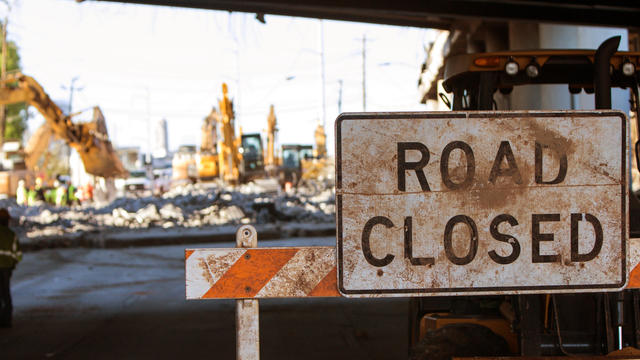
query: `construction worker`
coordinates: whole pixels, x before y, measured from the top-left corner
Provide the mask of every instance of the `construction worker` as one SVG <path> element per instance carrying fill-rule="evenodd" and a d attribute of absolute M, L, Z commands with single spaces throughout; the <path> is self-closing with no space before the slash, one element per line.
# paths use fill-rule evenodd
<path fill-rule="evenodd" d="M 16 203 L 19 205 L 27 205 L 27 190 L 25 186 L 25 181 L 22 179 L 18 181 L 18 185 L 16 191 Z"/>
<path fill-rule="evenodd" d="M 17 236 L 9 227 L 9 223 L 10 217 L 9 213 L 5 208 L 1 208 L 0 211 L 0 327 L 11 327 L 12 323 L 12 304 L 10 290 L 10 279 L 12 272 L 16 265 L 22 258 L 22 254 L 19 249 Z"/>
<path fill-rule="evenodd" d="M 78 190 L 73 184 L 69 183 L 68 185 L 67 192 L 67 202 L 69 206 L 75 205 L 79 205 L 80 201 L 77 195 L 78 194 Z"/>
<path fill-rule="evenodd" d="M 67 188 L 64 182 L 65 181 L 61 181 L 57 180 L 54 183 L 54 195 L 53 197 L 55 205 L 60 206 L 66 206 L 67 202 Z"/>
<path fill-rule="evenodd" d="M 45 201 L 45 195 L 43 187 L 43 180 L 41 177 L 37 177 L 36 180 L 35 187 L 28 191 L 27 201 L 29 206 L 40 205 Z"/>

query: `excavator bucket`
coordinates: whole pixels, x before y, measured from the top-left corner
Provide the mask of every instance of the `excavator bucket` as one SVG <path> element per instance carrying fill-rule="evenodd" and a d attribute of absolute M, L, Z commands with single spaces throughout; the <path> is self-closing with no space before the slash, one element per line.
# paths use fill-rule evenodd
<path fill-rule="evenodd" d="M 117 177 L 127 177 L 128 173 L 116 153 L 109 139 L 104 116 L 99 107 L 94 107 L 93 120 L 88 123 L 74 124 L 80 134 L 79 138 L 85 140 L 84 142 L 71 142 L 70 145 L 77 150 L 85 167 L 86 172 L 93 175 L 108 178 Z"/>

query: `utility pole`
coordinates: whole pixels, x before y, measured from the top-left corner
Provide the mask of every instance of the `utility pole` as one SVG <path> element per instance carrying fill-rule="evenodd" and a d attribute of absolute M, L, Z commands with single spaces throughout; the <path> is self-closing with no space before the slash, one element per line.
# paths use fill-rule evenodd
<path fill-rule="evenodd" d="M 69 97 L 68 112 L 67 116 L 70 117 L 72 116 L 73 108 L 73 96 L 75 91 L 81 91 L 84 87 L 75 87 L 75 84 L 78 79 L 78 76 L 74 76 L 71 80 L 69 88 L 68 87 L 69 93 Z M 71 148 L 66 142 L 63 143 L 64 155 L 66 157 L 67 167 L 71 174 L 71 158 L 70 160 L 71 152 Z M 66 86 L 62 86 L 62 89 L 67 90 Z"/>
<path fill-rule="evenodd" d="M 324 45 L 324 25 L 323 20 L 320 20 L 320 25 L 321 25 L 320 29 L 321 45 L 321 70 L 322 92 L 322 124 L 324 128 L 326 121 L 326 97 L 325 93 L 326 93 L 325 85 L 326 81 L 325 72 L 325 68 Z"/>
<path fill-rule="evenodd" d="M 71 79 L 71 81 L 69 89 L 70 94 L 69 97 L 68 112 L 68 116 L 72 116 L 73 104 L 73 95 L 75 90 L 80 91 L 84 88 L 77 88 L 74 86 L 76 81 L 78 80 L 78 79 L 77 75 Z"/>
<path fill-rule="evenodd" d="M 146 114 L 147 136 L 147 153 L 145 157 L 145 167 L 147 170 L 147 176 L 153 180 L 152 173 L 152 169 L 149 164 L 152 164 L 152 132 L 151 127 L 150 104 L 150 92 L 148 86 L 145 87 L 146 97 Z"/>
<path fill-rule="evenodd" d="M 338 113 L 341 114 L 342 112 L 342 96 L 343 84 L 343 80 L 341 79 L 338 80 L 339 85 L 339 89 L 338 104 Z"/>
<path fill-rule="evenodd" d="M 362 90 L 363 100 L 362 98 L 363 106 L 363 111 L 366 111 L 366 40 L 366 34 L 363 34 L 362 43 Z"/>

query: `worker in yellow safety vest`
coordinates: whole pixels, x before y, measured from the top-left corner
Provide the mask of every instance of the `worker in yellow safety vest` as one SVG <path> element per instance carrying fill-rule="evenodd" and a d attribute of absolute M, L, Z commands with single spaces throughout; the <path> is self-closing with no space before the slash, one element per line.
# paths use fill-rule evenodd
<path fill-rule="evenodd" d="M 10 290 L 10 279 L 12 272 L 16 265 L 22 258 L 22 254 L 19 248 L 18 239 L 15 233 L 9 227 L 9 223 L 10 217 L 9 213 L 5 208 L 1 208 L 0 211 L 0 327 L 11 327 L 12 321 L 12 304 Z"/>

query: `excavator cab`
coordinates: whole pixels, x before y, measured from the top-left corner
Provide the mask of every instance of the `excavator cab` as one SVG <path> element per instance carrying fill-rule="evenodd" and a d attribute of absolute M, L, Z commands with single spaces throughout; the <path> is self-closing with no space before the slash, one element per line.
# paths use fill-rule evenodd
<path fill-rule="evenodd" d="M 307 160 L 313 158 L 313 147 L 309 145 L 291 144 L 282 146 L 282 163 L 280 177 L 280 182 L 282 185 L 289 182 L 294 186 L 301 180 L 303 168 L 302 167 L 303 160 Z"/>
<path fill-rule="evenodd" d="M 264 176 L 265 171 L 263 146 L 261 137 L 259 133 L 255 133 L 251 134 L 242 134 L 240 151 L 242 155 L 242 181 L 249 181 L 256 178 Z"/>
<path fill-rule="evenodd" d="M 500 296 L 482 296 L 430 297 L 412 298 L 410 304 L 410 346 L 422 350 L 432 347 L 438 352 L 441 345 L 428 343 L 430 339 L 439 339 L 440 343 L 448 343 L 443 326 L 453 324 L 466 324 L 468 329 L 476 329 L 478 325 L 488 328 L 506 340 L 513 355 L 532 356 L 585 355 L 603 355 L 627 346 L 640 348 L 640 293 L 636 288 L 619 292 L 601 293 L 547 294 Z M 519 110 L 509 108 L 509 97 L 506 102 L 498 93 L 510 94 L 516 86 L 541 84 L 566 84 L 569 93 L 595 93 L 595 109 L 611 109 L 611 88 L 630 89 L 632 109 L 638 122 L 638 86 L 640 78 L 640 52 L 617 52 L 620 36 L 605 41 L 597 50 L 541 50 L 467 54 L 452 56 L 445 60 L 443 88 L 454 96 L 450 101 L 447 94 L 438 94 L 452 110 Z M 631 237 L 640 235 L 639 208 L 637 198 L 630 190 L 629 218 Z M 501 109 L 498 103 L 507 104 L 506 108 Z"/>

